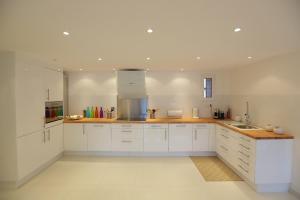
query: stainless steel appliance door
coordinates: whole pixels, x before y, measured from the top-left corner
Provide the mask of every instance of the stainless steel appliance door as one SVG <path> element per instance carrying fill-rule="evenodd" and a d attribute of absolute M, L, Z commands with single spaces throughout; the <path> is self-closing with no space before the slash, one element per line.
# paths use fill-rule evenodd
<path fill-rule="evenodd" d="M 139 98 L 122 98 L 118 96 L 117 103 L 117 111 L 118 119 L 121 120 L 140 121 L 146 120 L 147 114 L 148 103 L 148 99 L 147 97 Z"/>

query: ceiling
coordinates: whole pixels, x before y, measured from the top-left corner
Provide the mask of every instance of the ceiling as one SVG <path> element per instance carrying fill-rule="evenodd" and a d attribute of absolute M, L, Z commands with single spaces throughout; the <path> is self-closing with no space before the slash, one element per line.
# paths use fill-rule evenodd
<path fill-rule="evenodd" d="M 46 0 L 0 0 L 0 49 L 29 52 L 50 60 L 56 65 L 68 70 L 110 70 L 114 68 L 149 68 L 153 70 L 178 70 L 182 68 L 188 70 L 219 69 L 242 66 L 278 55 L 300 50 L 300 0 L 294 0 L 156 0 Z M 241 27 L 241 32 L 233 32 L 235 27 Z M 147 33 L 147 28 L 152 28 L 154 33 Z M 64 31 L 70 32 L 68 36 L 63 35 Z M 247 59 L 250 55 L 253 59 Z M 99 56 L 102 60 L 98 61 Z M 200 59 L 196 59 L 199 55 Z"/>

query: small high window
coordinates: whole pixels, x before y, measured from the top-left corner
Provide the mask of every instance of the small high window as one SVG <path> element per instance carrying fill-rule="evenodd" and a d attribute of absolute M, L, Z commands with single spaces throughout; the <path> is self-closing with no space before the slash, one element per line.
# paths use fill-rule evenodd
<path fill-rule="evenodd" d="M 212 78 L 204 78 L 204 91 L 203 89 L 204 93 L 204 98 L 212 98 Z"/>

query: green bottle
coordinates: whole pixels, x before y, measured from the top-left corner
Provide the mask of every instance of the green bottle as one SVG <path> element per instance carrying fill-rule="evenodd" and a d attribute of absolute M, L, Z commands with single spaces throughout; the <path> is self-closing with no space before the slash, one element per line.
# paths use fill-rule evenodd
<path fill-rule="evenodd" d="M 92 105 L 91 109 L 90 114 L 91 112 L 91 118 L 94 118 L 94 109 Z"/>

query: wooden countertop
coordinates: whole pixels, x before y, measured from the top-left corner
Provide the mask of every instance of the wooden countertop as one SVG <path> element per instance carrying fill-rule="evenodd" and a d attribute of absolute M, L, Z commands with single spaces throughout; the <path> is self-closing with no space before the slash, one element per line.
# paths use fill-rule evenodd
<path fill-rule="evenodd" d="M 113 119 L 99 118 L 83 118 L 78 120 L 74 120 L 64 119 L 64 123 L 215 123 L 219 125 L 223 126 L 241 134 L 248 136 L 255 139 L 291 139 L 295 138 L 292 135 L 288 134 L 277 134 L 263 130 L 243 130 L 224 124 L 222 121 L 209 118 L 201 118 L 197 119 L 189 118 L 176 119 L 164 118 L 152 119 L 148 119 L 145 121 L 129 121 Z"/>

